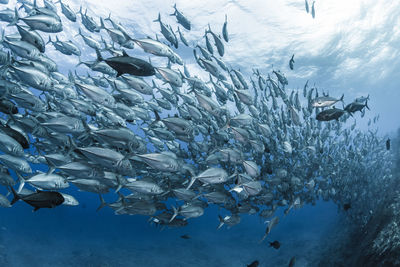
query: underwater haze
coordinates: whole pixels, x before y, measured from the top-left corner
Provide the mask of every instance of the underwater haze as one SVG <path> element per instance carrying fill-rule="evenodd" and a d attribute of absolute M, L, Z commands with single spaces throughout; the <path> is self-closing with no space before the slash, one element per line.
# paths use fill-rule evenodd
<path fill-rule="evenodd" d="M 318 1 L 307 0 L 263 1 L 102 1 L 0 0 L 0 21 L 2 32 L 0 53 L 0 266 L 208 266 L 212 267 L 231 266 L 400 266 L 400 192 L 398 188 L 400 168 L 399 68 L 398 53 L 400 7 L 389 1 Z"/>

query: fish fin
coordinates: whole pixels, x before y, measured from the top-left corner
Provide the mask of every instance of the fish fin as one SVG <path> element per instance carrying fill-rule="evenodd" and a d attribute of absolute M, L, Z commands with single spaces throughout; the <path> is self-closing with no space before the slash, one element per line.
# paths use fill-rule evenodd
<path fill-rule="evenodd" d="M 170 223 L 175 219 L 178 214 L 178 209 L 176 208 L 174 207 L 176 206 L 172 206 L 173 212 L 173 214 L 170 220 L 169 219 L 169 223 Z"/>
<path fill-rule="evenodd" d="M 153 22 L 160 22 L 161 24 L 161 17 L 159 12 L 158 17 L 155 21 L 154 19 Z"/>
<path fill-rule="evenodd" d="M 219 224 L 217 228 L 217 231 L 219 229 L 225 224 L 223 218 L 219 215 L 218 214 Z"/>
<path fill-rule="evenodd" d="M 343 102 L 344 95 L 343 93 L 340 99 L 341 102 Z"/>
<path fill-rule="evenodd" d="M 129 56 L 125 50 L 126 49 L 122 49 L 122 52 L 123 56 L 129 57 Z"/>
<path fill-rule="evenodd" d="M 24 186 L 26 181 L 22 175 L 17 172 L 16 173 L 20 181 L 20 186 L 19 184 L 18 192 L 22 192 L 20 191 L 22 190 Z"/>
<path fill-rule="evenodd" d="M 101 202 L 99 206 L 96 211 L 98 212 L 100 210 L 104 207 L 108 205 L 107 204 L 104 200 L 101 194 L 99 194 L 100 202 Z"/>
<path fill-rule="evenodd" d="M 14 19 L 6 26 L 12 26 L 16 25 L 19 19 L 20 19 L 17 8 L 16 7 L 14 11 L 15 13 Z"/>
<path fill-rule="evenodd" d="M 106 29 L 105 25 L 104 24 L 103 18 L 100 17 L 100 27 L 98 28 L 102 29 Z"/>
<path fill-rule="evenodd" d="M 118 187 L 116 188 L 115 193 L 118 193 L 119 192 L 123 185 L 122 184 L 119 176 L 117 176 Z"/>
<path fill-rule="evenodd" d="M 369 111 L 370 109 L 368 106 L 368 100 L 366 100 L 365 106 Z"/>
<path fill-rule="evenodd" d="M 96 51 L 97 61 L 104 61 L 103 57 L 102 57 L 101 53 L 97 48 Z"/>
<path fill-rule="evenodd" d="M 35 212 L 41 208 L 36 206 L 33 211 L 34 212 Z"/>
<path fill-rule="evenodd" d="M 261 243 L 264 241 L 268 234 L 267 232 L 258 243 L 260 244 Z"/>
<path fill-rule="evenodd" d="M 54 166 L 50 166 L 49 171 L 48 169 L 47 175 L 49 175 L 53 173 L 55 169 L 55 167 Z"/>
<path fill-rule="evenodd" d="M 196 181 L 196 177 L 192 177 L 187 187 L 186 188 L 186 189 L 190 189 L 190 188 L 194 183 Z"/>
<path fill-rule="evenodd" d="M 13 200 L 12 198 L 11 205 L 12 205 L 20 199 L 21 199 L 21 198 L 14 189 L 14 188 L 10 186 L 11 191 L 13 195 Z"/>
<path fill-rule="evenodd" d="M 157 111 L 155 109 L 154 111 L 155 117 L 155 121 L 161 121 L 161 119 Z"/>

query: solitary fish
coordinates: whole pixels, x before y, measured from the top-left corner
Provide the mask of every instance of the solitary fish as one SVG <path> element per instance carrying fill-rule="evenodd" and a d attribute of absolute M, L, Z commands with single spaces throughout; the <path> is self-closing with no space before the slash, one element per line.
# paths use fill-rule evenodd
<path fill-rule="evenodd" d="M 260 261 L 256 260 L 251 263 L 252 264 L 247 265 L 247 267 L 255 267 L 259 266 L 259 262 Z"/>
<path fill-rule="evenodd" d="M 351 204 L 350 203 L 346 203 L 343 205 L 343 209 L 346 211 L 350 209 L 351 208 Z"/>
<path fill-rule="evenodd" d="M 276 249 L 279 249 L 280 247 L 280 242 L 275 240 L 275 241 L 269 243 L 270 245 L 270 247 L 272 247 Z"/>
<path fill-rule="evenodd" d="M 296 258 L 297 257 L 293 256 L 290 261 L 288 266 L 290 267 L 294 267 L 296 262 Z"/>
<path fill-rule="evenodd" d="M 225 15 L 225 21 L 223 26 L 222 33 L 224 39 L 227 43 L 229 41 L 227 27 L 227 15 Z"/>
<path fill-rule="evenodd" d="M 27 195 L 22 196 L 17 194 L 13 187 L 10 187 L 14 197 L 11 203 L 12 206 L 15 202 L 16 202 L 21 199 L 22 200 L 33 207 L 34 207 L 34 211 L 36 211 L 41 208 L 53 208 L 60 205 L 64 202 L 64 198 L 59 192 L 51 191 L 43 191 L 37 190 L 37 192 Z"/>
<path fill-rule="evenodd" d="M 292 71 L 294 68 L 294 62 L 295 64 L 294 58 L 294 54 L 293 54 L 289 62 L 289 66 Z"/>
<path fill-rule="evenodd" d="M 390 150 L 390 141 L 389 137 L 386 141 L 386 149 L 389 150 Z"/>
<path fill-rule="evenodd" d="M 190 239 L 191 238 L 188 234 L 185 234 L 180 236 L 182 239 Z"/>

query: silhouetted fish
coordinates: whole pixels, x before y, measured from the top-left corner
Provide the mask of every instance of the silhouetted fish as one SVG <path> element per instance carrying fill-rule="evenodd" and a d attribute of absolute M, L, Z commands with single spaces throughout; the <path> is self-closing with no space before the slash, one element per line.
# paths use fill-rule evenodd
<path fill-rule="evenodd" d="M 280 248 L 280 244 L 278 240 L 277 242 L 276 240 L 272 242 L 270 242 L 270 246 L 276 249 L 279 249 Z"/>
<path fill-rule="evenodd" d="M 247 267 L 257 267 L 259 265 L 259 261 L 257 260 L 256 260 L 251 263 L 252 264 L 247 265 Z"/>
<path fill-rule="evenodd" d="M 290 261 L 288 266 L 290 267 L 294 267 L 296 262 L 296 258 L 297 257 L 293 256 Z"/>
<path fill-rule="evenodd" d="M 99 61 L 104 61 L 112 68 L 117 71 L 117 77 L 118 77 L 125 73 L 137 76 L 151 76 L 155 74 L 154 67 L 148 62 L 141 59 L 129 56 L 124 50 L 123 55 L 109 58 L 103 59 L 99 51 L 96 50 Z"/>
<path fill-rule="evenodd" d="M 35 193 L 23 196 L 17 194 L 13 187 L 10 187 L 14 197 L 11 203 L 12 206 L 15 202 L 16 202 L 21 199 L 22 200 L 33 207 L 34 207 L 34 211 L 36 211 L 41 208 L 53 208 L 60 205 L 64 202 L 64 198 L 59 192 L 49 191 L 41 191 L 37 190 Z"/>
<path fill-rule="evenodd" d="M 350 203 L 346 203 L 343 205 L 343 209 L 346 211 L 350 209 L 351 208 L 351 204 Z"/>
<path fill-rule="evenodd" d="M 389 137 L 386 141 L 386 149 L 389 150 L 390 150 L 390 141 Z"/>
<path fill-rule="evenodd" d="M 185 234 L 180 236 L 182 239 L 190 239 L 191 238 L 188 234 Z"/>

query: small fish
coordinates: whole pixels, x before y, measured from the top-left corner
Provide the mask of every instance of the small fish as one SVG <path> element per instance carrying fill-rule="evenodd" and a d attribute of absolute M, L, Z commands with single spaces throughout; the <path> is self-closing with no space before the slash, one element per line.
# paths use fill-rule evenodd
<path fill-rule="evenodd" d="M 293 256 L 290 261 L 288 266 L 290 267 L 294 267 L 296 262 L 296 258 L 297 257 Z"/>
<path fill-rule="evenodd" d="M 389 150 L 390 150 L 390 144 L 391 140 L 388 138 L 386 141 L 386 149 Z"/>
<path fill-rule="evenodd" d="M 227 27 L 227 15 L 225 15 L 225 21 L 223 26 L 222 33 L 224 39 L 227 43 L 229 41 Z"/>
<path fill-rule="evenodd" d="M 307 0 L 305 0 L 305 4 L 306 12 L 309 13 L 309 5 Z"/>
<path fill-rule="evenodd" d="M 191 237 L 187 234 L 183 234 L 185 235 L 181 235 L 180 238 L 185 239 L 191 239 Z"/>
<path fill-rule="evenodd" d="M 279 249 L 281 244 L 279 243 L 281 242 L 274 240 L 276 241 L 270 242 L 269 241 L 270 247 L 276 248 L 274 249 Z"/>
<path fill-rule="evenodd" d="M 314 8 L 315 1 L 314 2 L 313 0 L 311 13 L 314 20 L 315 17 L 315 6 Z"/>
<path fill-rule="evenodd" d="M 346 211 L 350 209 L 351 208 L 351 204 L 350 203 L 346 203 L 343 205 L 343 209 Z"/>
<path fill-rule="evenodd" d="M 255 267 L 259 266 L 259 262 L 260 261 L 256 260 L 254 261 L 248 265 L 246 266 L 249 267 Z"/>
<path fill-rule="evenodd" d="M 289 62 L 289 66 L 292 71 L 294 68 L 294 62 L 295 64 L 294 58 L 294 54 L 293 54 Z"/>

